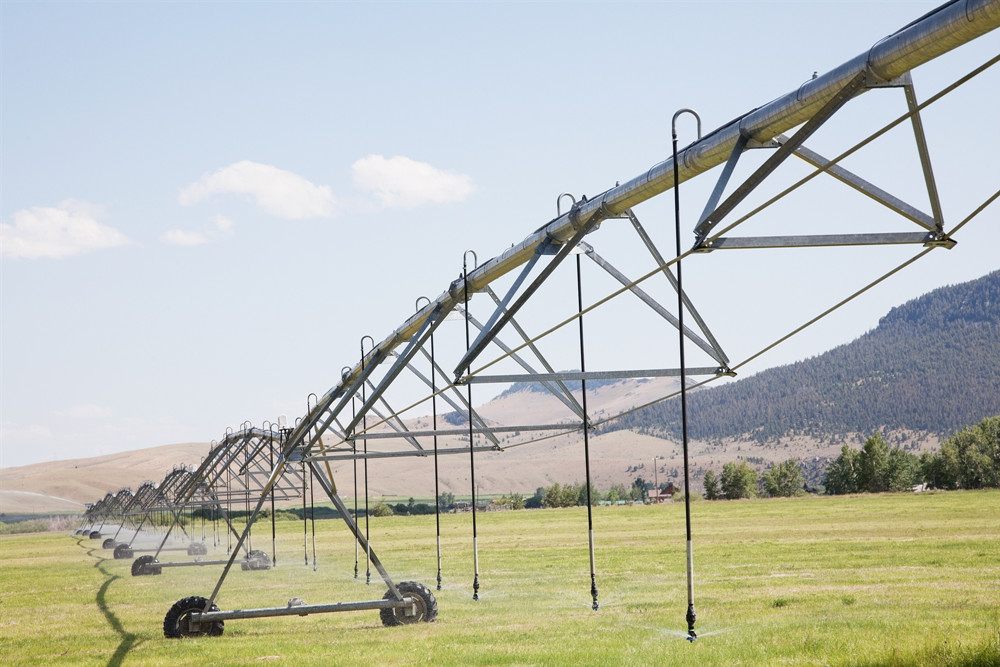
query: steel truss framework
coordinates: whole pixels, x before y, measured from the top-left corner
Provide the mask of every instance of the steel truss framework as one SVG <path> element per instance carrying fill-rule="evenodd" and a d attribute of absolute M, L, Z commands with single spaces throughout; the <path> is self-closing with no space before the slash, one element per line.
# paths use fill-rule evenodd
<path fill-rule="evenodd" d="M 273 469 L 276 455 L 281 451 L 283 437 L 280 431 L 248 427 L 236 432 L 229 432 L 222 441 L 212 447 L 209 454 L 195 471 L 184 469 L 175 470 L 159 487 L 147 484 L 136 497 L 149 496 L 136 512 L 125 512 L 126 517 L 139 512 L 146 518 L 153 512 L 165 513 L 170 521 L 158 544 L 147 549 L 134 548 L 131 542 L 117 545 L 113 539 L 105 543 L 106 548 L 115 548 L 115 558 L 129 558 L 137 551 L 151 551 L 151 555 L 139 557 L 133 565 L 133 575 L 160 574 L 163 568 L 220 565 L 226 564 L 228 560 L 206 560 L 199 558 L 193 561 L 161 562 L 157 559 L 163 551 L 184 550 L 190 555 L 201 556 L 209 553 L 203 537 L 201 542 L 192 541 L 185 547 L 167 547 L 168 541 L 176 528 L 186 534 L 182 518 L 186 512 L 190 518 L 198 510 L 203 519 L 207 513 L 222 519 L 228 531 L 229 541 L 242 535 L 229 518 L 234 506 L 247 508 L 260 497 L 269 497 L 272 502 L 303 499 L 307 481 L 302 470 L 287 465 L 278 480 L 265 495 L 264 485 Z M 244 569 L 268 569 L 277 558 L 272 530 L 272 551 L 269 559 L 263 550 L 254 550 L 249 540 L 242 543 Z M 143 525 L 140 521 L 133 539 Z"/>
<path fill-rule="evenodd" d="M 1000 189 L 949 227 L 938 194 L 920 112 L 999 60 L 998 56 L 923 102 L 918 101 L 909 71 L 1000 26 L 1000 0 L 950 2 L 877 43 L 871 49 L 835 69 L 705 135 L 647 171 L 592 198 L 574 199 L 567 213 L 556 210 L 558 216 L 497 257 L 469 267 L 436 299 L 430 299 L 384 340 L 362 348 L 358 363 L 344 370 L 337 384 L 318 400 L 286 435 L 275 465 L 258 469 L 255 508 L 212 593 L 186 612 L 184 634 L 211 633 L 212 624 L 225 619 L 361 609 L 395 609 L 404 616 L 421 616 L 416 608 L 427 603 L 393 582 L 337 492 L 329 465 L 330 461 L 406 457 L 435 457 L 446 454 L 469 455 L 475 500 L 475 455 L 592 429 L 651 403 L 596 417 L 587 410 L 587 381 L 666 377 L 678 377 L 678 386 L 694 387 L 736 373 L 741 367 L 935 249 L 953 247 L 955 233 L 1000 196 Z M 855 246 L 913 245 L 917 253 L 756 353 L 733 363 L 688 294 L 679 293 L 675 264 L 715 251 Z M 226 612 L 215 607 L 222 586 L 268 497 L 295 466 L 305 467 L 327 495 L 389 588 L 385 600 Z M 911 231 L 735 237 L 733 230 L 820 175 L 829 177 L 865 196 L 912 225 Z M 668 329 L 677 330 L 707 361 L 700 366 L 587 371 L 584 362 L 583 319 L 619 296 L 645 308 Z M 924 211 L 845 168 L 846 158 L 903 123 L 911 127 L 930 211 Z M 694 227 L 695 243 L 685 252 L 667 254 L 659 249 L 634 210 L 636 206 L 717 166 L 723 167 Z M 883 95 L 902 91 L 906 109 L 899 117 L 834 157 L 822 155 L 805 144 L 853 99 L 871 90 Z M 566 407 L 566 417 L 549 424 L 494 424 L 478 413 L 471 395 L 476 384 L 508 385 L 515 382 L 537 383 Z M 524 315 L 541 298 L 568 257 L 577 254 L 577 284 L 583 257 L 618 286 L 585 306 L 582 301 L 559 321 L 535 328 Z M 634 234 L 653 268 L 635 277 L 603 256 L 585 239 L 608 221 L 608 226 Z M 742 209 L 792 156 L 812 167 L 808 175 L 747 212 Z M 572 326 L 579 326 L 580 371 L 557 371 L 545 345 Z M 435 335 L 445 320 L 456 316 L 465 323 L 465 345 L 435 350 Z M 740 162 L 754 162 L 751 153 L 766 155 L 739 184 L 731 182 Z M 423 387 L 419 399 L 393 393 L 405 380 Z M 430 408 L 432 428 L 418 428 L 407 417 Z M 439 400 L 457 417 L 444 429 L 437 426 Z M 684 312 L 673 311 L 657 293 L 678 297 Z M 441 437 L 468 439 L 465 446 L 438 447 Z M 474 514 L 475 591 L 479 585 Z M 652 402 L 663 401 L 681 392 L 678 387 Z M 472 297 L 480 316 L 472 314 Z"/>

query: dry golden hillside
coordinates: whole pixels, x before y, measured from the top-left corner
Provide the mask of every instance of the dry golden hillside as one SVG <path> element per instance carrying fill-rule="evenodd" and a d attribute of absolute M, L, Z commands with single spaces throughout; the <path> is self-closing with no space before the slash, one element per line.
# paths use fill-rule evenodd
<path fill-rule="evenodd" d="M 125 486 L 134 490 L 145 481 L 159 482 L 175 467 L 183 464 L 196 468 L 208 452 L 209 443 L 184 443 L 137 450 L 89 458 L 43 463 L 0 470 L 0 511 L 9 514 L 73 511 Z M 476 453 L 477 490 L 483 493 L 530 492 L 554 482 L 581 482 L 584 478 L 583 435 L 575 433 L 525 445 L 507 446 L 502 453 Z M 682 474 L 682 454 L 678 443 L 625 430 L 590 437 L 592 478 L 601 490 L 615 483 L 629 484 L 637 476 L 662 482 Z M 766 445 L 734 440 L 690 443 L 694 490 L 700 488 L 700 469 L 711 467 L 718 472 L 724 462 L 740 457 L 759 457 L 765 461 L 782 461 L 792 457 L 836 456 L 840 446 L 800 437 Z M 369 488 L 372 496 L 432 497 L 434 492 L 434 462 L 432 456 L 369 460 L 368 466 Z M 480 408 L 480 413 L 493 424 L 525 424 L 570 421 L 567 409 L 551 397 L 531 392 L 519 392 L 493 400 Z M 587 394 L 592 415 L 613 414 L 664 395 L 667 379 L 600 388 Z M 467 496 L 471 490 L 468 451 L 440 457 L 440 490 Z M 339 491 L 345 498 L 354 496 L 354 462 L 336 461 L 329 464 Z M 454 437 L 440 437 L 439 449 L 467 449 L 467 441 Z M 430 418 L 420 418 L 410 424 L 415 429 L 430 428 Z M 386 440 L 369 440 L 371 450 L 386 450 Z M 429 451 L 433 444 L 426 437 L 422 444 Z M 359 479 L 363 479 L 363 463 L 358 463 Z"/>

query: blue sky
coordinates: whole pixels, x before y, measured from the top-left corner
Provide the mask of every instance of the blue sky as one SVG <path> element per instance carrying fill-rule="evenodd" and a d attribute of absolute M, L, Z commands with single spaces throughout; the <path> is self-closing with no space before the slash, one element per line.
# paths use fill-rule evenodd
<path fill-rule="evenodd" d="M 681 106 L 698 109 L 708 131 L 848 60 L 938 4 L 933 2 L 463 3 L 2 3 L 0 218 L 2 237 L 0 413 L 0 466 L 81 457 L 161 444 L 218 439 L 229 425 L 304 414 L 307 393 L 325 393 L 358 357 L 358 340 L 367 333 L 380 341 L 413 312 L 415 298 L 440 294 L 460 272 L 463 251 L 474 248 L 482 262 L 552 219 L 559 192 L 596 193 L 641 173 L 670 154 L 670 116 Z M 716 333 L 737 360 L 914 252 L 882 248 L 800 255 L 713 253 L 684 273 Z M 746 369 L 747 373 L 814 355 L 871 329 L 889 308 L 938 286 L 973 279 L 997 268 L 998 210 L 996 204 L 958 235 L 956 249 L 937 252 Z M 924 114 L 947 221 L 952 225 L 998 188 L 996 115 L 1000 77 L 995 68 Z M 844 186 L 821 186 L 771 213 L 769 226 L 831 233 L 869 223 Z M 913 172 L 912 138 L 903 132 L 854 160 L 854 169 L 926 210 L 926 196 Z M 831 157 L 906 109 L 900 91 L 872 91 L 815 138 Z M 913 72 L 917 93 L 923 99 L 1000 51 L 996 31 Z M 595 320 L 591 329 L 597 363 L 616 364 L 604 351 L 627 347 L 641 356 L 657 344 Z M 715 181 L 708 173 L 683 189 L 685 220 L 696 216 Z M 635 211 L 649 225 L 673 229 L 670 193 Z M 601 250 L 602 229 L 587 239 Z"/>

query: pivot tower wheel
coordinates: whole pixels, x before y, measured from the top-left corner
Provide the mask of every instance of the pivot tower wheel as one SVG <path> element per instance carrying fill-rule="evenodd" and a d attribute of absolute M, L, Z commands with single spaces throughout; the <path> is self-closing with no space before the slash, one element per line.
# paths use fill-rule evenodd
<path fill-rule="evenodd" d="M 380 616 L 384 626 L 396 626 L 421 622 L 434 622 L 438 615 L 438 606 L 435 596 L 427 587 L 418 582 L 402 582 L 397 585 L 397 589 L 403 597 L 411 597 L 415 604 L 411 607 L 380 609 Z M 390 590 L 382 598 L 388 600 L 394 599 Z"/>
<path fill-rule="evenodd" d="M 101 532 L 97 530 L 90 532 L 89 537 L 91 539 L 99 539 L 102 537 Z"/>
<path fill-rule="evenodd" d="M 153 555 L 144 555 L 136 559 L 131 566 L 131 572 L 132 576 L 152 575 L 160 575 L 162 572 L 162 567 L 158 566 L 159 561 Z"/>
<path fill-rule="evenodd" d="M 112 538 L 106 538 L 102 544 L 102 548 L 107 549 L 114 549 L 117 545 L 116 541 Z"/>
<path fill-rule="evenodd" d="M 129 546 L 128 544 L 118 544 L 114 549 L 113 555 L 114 559 L 124 559 L 131 558 L 134 554 L 133 550 Z"/>
<path fill-rule="evenodd" d="M 188 555 L 208 555 L 208 550 L 207 545 L 203 542 L 193 542 L 188 545 L 187 552 Z"/>
<path fill-rule="evenodd" d="M 250 570 L 267 570 L 271 568 L 271 560 L 266 552 L 259 550 L 251 550 L 245 560 L 241 564 L 241 569 L 245 571 Z"/>
<path fill-rule="evenodd" d="M 205 597 L 192 596 L 180 600 L 173 605 L 164 618 L 163 629 L 165 638 L 176 638 L 210 636 L 219 636 L 223 634 L 224 626 L 224 621 L 218 620 L 198 623 L 193 621 L 191 617 L 192 613 L 205 611 L 205 607 L 208 601 Z M 212 604 L 208 611 L 220 611 L 216 604 Z"/>

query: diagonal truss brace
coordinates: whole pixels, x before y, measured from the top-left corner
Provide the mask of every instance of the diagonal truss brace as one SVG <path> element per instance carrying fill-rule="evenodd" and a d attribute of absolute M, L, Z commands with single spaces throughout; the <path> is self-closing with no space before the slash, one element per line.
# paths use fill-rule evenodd
<path fill-rule="evenodd" d="M 675 291 L 679 290 L 676 277 L 669 269 L 665 260 L 632 210 L 628 209 L 625 213 L 642 241 L 652 256 L 657 265 L 663 267 L 663 272 Z M 708 353 L 722 365 L 728 365 L 729 359 L 696 308 L 684 292 L 681 296 L 685 307 L 698 325 L 708 342 L 716 353 Z M 695 338 L 690 338 L 698 344 Z"/>
<path fill-rule="evenodd" d="M 506 325 L 552 273 L 555 269 L 571 252 L 587 233 L 600 222 L 600 215 L 596 214 L 579 225 L 571 238 L 561 246 L 555 256 L 509 308 L 498 307 L 489 321 L 494 322 L 493 326 L 483 330 L 475 342 L 461 359 L 455 368 L 456 384 L 460 384 L 462 372 L 468 372 L 470 365 L 496 336 L 500 330 Z M 547 236 L 538 249 L 546 247 L 554 241 Z M 571 212 L 571 217 L 577 218 L 579 203 Z M 508 298 L 513 296 L 519 282 L 508 292 Z M 526 276 L 527 272 L 523 270 L 521 276 Z M 523 279 L 519 275 L 519 281 Z"/>
<path fill-rule="evenodd" d="M 697 240 L 696 246 L 701 244 L 719 222 L 741 202 L 803 143 L 813 134 L 848 101 L 864 87 L 868 74 L 864 71 L 860 71 L 822 106 L 788 141 L 783 144 L 723 202 L 713 210 L 704 215 L 695 229 Z M 736 152 L 743 140 L 737 142 L 729 161 L 734 161 Z"/>

